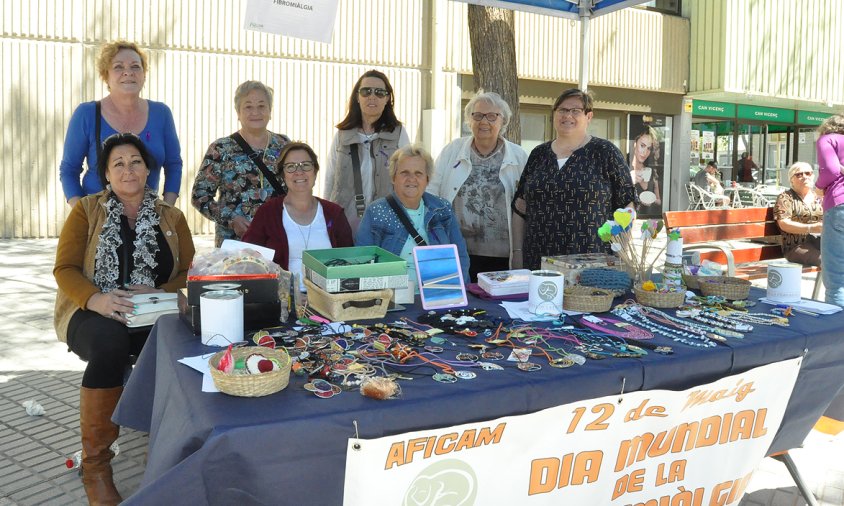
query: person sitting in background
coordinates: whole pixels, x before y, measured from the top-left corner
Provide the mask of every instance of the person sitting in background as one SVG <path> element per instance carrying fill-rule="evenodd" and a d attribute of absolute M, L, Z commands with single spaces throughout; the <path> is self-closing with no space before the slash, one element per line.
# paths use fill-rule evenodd
<path fill-rule="evenodd" d="M 476 282 L 478 272 L 500 271 L 510 269 L 511 247 L 511 214 L 509 206 L 528 156 L 521 147 L 503 138 L 512 115 L 509 105 L 495 92 L 482 92 L 471 98 L 465 108 L 465 122 L 472 132 L 472 136 L 456 139 L 445 147 L 435 162 L 435 170 L 429 186 L 429 192 L 451 202 L 469 252 L 471 281 Z"/>
<path fill-rule="evenodd" d="M 705 168 L 697 172 L 694 178 L 695 185 L 704 190 L 717 195 L 724 195 L 724 189 L 717 175 L 718 171 L 717 164 L 713 161 L 708 161 Z M 729 206 L 730 201 L 729 197 L 718 197 L 721 206 Z"/>
<path fill-rule="evenodd" d="M 124 374 L 132 355 L 139 355 L 149 333 L 136 328 L 131 334 L 126 325 L 134 307 L 131 297 L 135 294 L 176 291 L 186 286 L 187 272 L 195 253 L 191 233 L 182 212 L 159 198 L 146 184 L 155 160 L 139 137 L 130 133 L 114 134 L 104 141 L 97 169 L 104 191 L 81 198 L 69 215 L 60 234 L 53 273 L 58 287 L 55 306 L 54 323 L 58 339 L 67 343 L 69 349 L 87 362 L 80 392 L 80 421 L 82 445 L 82 480 L 90 504 L 116 504 L 122 500 L 113 482 L 110 445 L 118 438 L 119 427 L 110 421 L 123 389 Z"/>
<path fill-rule="evenodd" d="M 812 166 L 805 162 L 796 162 L 789 168 L 788 173 L 791 188 L 778 196 L 774 209 L 774 216 L 782 233 L 782 247 L 785 258 L 789 261 L 806 265 L 821 266 L 820 235 L 823 228 L 822 223 L 823 211 L 821 198 L 814 192 L 814 172 Z"/>
<path fill-rule="evenodd" d="M 353 241 L 351 229 L 342 207 L 334 203 L 315 197 L 313 191 L 319 169 L 318 157 L 309 145 L 299 142 L 291 142 L 284 147 L 279 156 L 276 172 L 281 173 L 288 191 L 287 195 L 275 196 L 259 208 L 243 237 L 243 241 L 275 249 L 274 262 L 284 269 L 300 276 L 300 290 L 305 291 L 302 268 L 302 253 L 306 250 L 353 246 Z"/>
<path fill-rule="evenodd" d="M 416 276 L 412 252 L 418 244 L 396 213 L 404 213 L 417 234 L 428 245 L 455 244 L 457 248 L 464 279 L 468 282 L 469 260 L 465 242 L 461 234 L 458 222 L 448 202 L 425 191 L 433 170 L 433 159 L 420 145 L 409 145 L 398 149 L 390 158 L 389 171 L 394 190 L 388 197 L 379 199 L 366 209 L 355 238 L 355 245 L 360 246 L 376 245 L 401 257 L 408 261 L 408 276 L 414 280 Z M 392 199 L 397 206 L 395 211 L 388 199 Z"/>

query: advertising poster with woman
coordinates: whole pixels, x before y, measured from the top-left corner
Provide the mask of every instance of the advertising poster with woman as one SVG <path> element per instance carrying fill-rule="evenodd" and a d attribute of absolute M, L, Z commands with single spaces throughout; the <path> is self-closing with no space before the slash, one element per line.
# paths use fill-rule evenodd
<path fill-rule="evenodd" d="M 664 115 L 646 114 L 648 115 L 630 115 L 628 126 L 629 145 L 628 162 L 633 182 L 639 201 L 637 208 L 637 214 L 642 217 L 661 217 L 663 209 L 664 191 L 664 169 L 667 165 L 666 140 L 670 138 L 670 119 Z"/>

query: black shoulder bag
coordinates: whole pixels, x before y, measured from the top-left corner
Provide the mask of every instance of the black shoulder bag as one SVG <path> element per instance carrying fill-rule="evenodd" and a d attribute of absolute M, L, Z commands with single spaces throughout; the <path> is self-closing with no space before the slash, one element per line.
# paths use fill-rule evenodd
<path fill-rule="evenodd" d="M 275 191 L 276 195 L 287 195 L 287 188 L 279 182 L 275 174 L 269 170 L 263 161 L 262 157 L 258 156 L 241 135 L 239 132 L 236 132 L 229 137 L 237 142 L 237 143 L 259 169 L 266 179 L 268 180 Z"/>
<path fill-rule="evenodd" d="M 361 165 L 356 143 L 350 146 L 350 154 L 352 163 L 354 182 L 354 189 L 355 193 L 354 200 L 355 209 L 359 218 L 363 216 L 366 206 L 365 201 L 365 197 L 363 194 L 362 184 Z"/>
<path fill-rule="evenodd" d="M 385 198 L 399 219 L 418 246 L 427 246 L 426 242 L 411 223 L 405 211 L 401 208 L 392 195 L 390 195 Z"/>

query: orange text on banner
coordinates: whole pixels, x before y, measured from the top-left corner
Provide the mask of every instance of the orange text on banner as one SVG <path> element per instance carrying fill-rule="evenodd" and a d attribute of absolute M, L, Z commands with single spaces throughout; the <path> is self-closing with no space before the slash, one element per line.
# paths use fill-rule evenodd
<path fill-rule="evenodd" d="M 418 438 L 397 442 L 392 444 L 388 453 L 384 469 L 389 469 L 395 466 L 399 466 L 413 462 L 414 457 L 420 452 L 425 460 L 433 455 L 441 455 L 482 446 L 499 443 L 506 427 L 506 423 L 501 423 L 493 429 L 486 427 L 477 430 L 473 429 L 467 430 L 461 434 L 455 433 L 449 433 L 436 437 Z"/>

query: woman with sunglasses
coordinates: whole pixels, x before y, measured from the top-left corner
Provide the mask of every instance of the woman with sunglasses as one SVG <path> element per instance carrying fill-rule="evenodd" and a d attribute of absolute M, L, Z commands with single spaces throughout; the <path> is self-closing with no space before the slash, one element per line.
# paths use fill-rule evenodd
<path fill-rule="evenodd" d="M 605 221 L 611 219 L 616 208 L 634 207 L 636 196 L 628 166 L 618 148 L 607 140 L 591 136 L 587 130 L 593 115 L 593 100 L 591 95 L 578 89 L 568 89 L 557 98 L 552 109 L 553 123 L 557 138 L 533 148 L 517 187 L 512 205 L 514 245 L 513 266 L 534 270 L 540 268 L 542 256 L 610 252 L 609 245 L 600 240 L 597 230 Z"/>
<path fill-rule="evenodd" d="M 267 127 L 272 114 L 273 89 L 258 81 L 245 81 L 237 87 L 234 97 L 235 110 L 241 126 L 239 130 L 229 136 L 218 139 L 210 145 L 196 175 L 192 191 L 192 204 L 205 217 L 215 222 L 215 243 L 218 248 L 225 239 L 242 238 L 259 207 L 274 193 L 284 193 L 280 172 L 273 172 L 281 150 L 290 140 L 287 136 L 269 131 Z"/>
<path fill-rule="evenodd" d="M 805 162 L 796 162 L 789 168 L 788 173 L 791 188 L 778 195 L 774 210 L 774 217 L 782 233 L 782 250 L 786 259 L 799 264 L 817 266 L 821 266 L 820 235 L 823 229 L 822 221 L 823 217 L 822 199 L 815 191 L 814 184 L 814 172 L 812 166 Z"/>
<path fill-rule="evenodd" d="M 140 138 L 131 133 L 113 134 L 104 141 L 96 172 L 106 190 L 82 198 L 69 214 L 60 234 L 53 273 L 58 287 L 55 306 L 54 321 L 57 337 L 87 363 L 82 380 L 80 396 L 80 421 L 82 445 L 82 480 L 90 504 L 117 504 L 122 500 L 113 482 L 110 445 L 118 438 L 119 427 L 110 420 L 122 392 L 125 371 L 132 355 L 139 355 L 146 341 L 149 329 L 129 329 L 127 325 L 135 307 L 131 299 L 134 294 L 173 292 L 185 287 L 187 272 L 195 253 L 191 233 L 181 211 L 157 197 L 147 184 L 154 158 Z"/>
<path fill-rule="evenodd" d="M 126 132 L 136 133 L 153 156 L 147 183 L 157 194 L 162 166 L 165 174 L 163 199 L 171 204 L 175 204 L 180 189 L 183 164 L 180 153 L 180 147 L 172 112 L 166 104 L 139 97 L 149 71 L 148 56 L 134 43 L 120 40 L 103 45 L 97 60 L 97 70 L 102 81 L 107 85 L 108 93 L 102 100 L 80 104 L 72 115 L 68 128 L 58 175 L 67 201 L 72 208 L 83 196 L 94 194 L 103 189 L 97 173 L 102 140 L 115 133 Z M 88 168 L 83 172 L 83 163 L 86 159 Z"/>
<path fill-rule="evenodd" d="M 342 206 L 353 229 L 357 229 L 365 208 L 375 200 L 390 194 L 392 187 L 388 167 L 390 157 L 398 148 L 409 144 L 408 134 L 395 114 L 393 89 L 386 75 L 375 69 L 364 73 L 355 84 L 348 103 L 347 116 L 337 125 L 338 131 L 329 150 L 329 157 L 325 173 L 323 195 Z"/>
<path fill-rule="evenodd" d="M 469 253 L 471 282 L 476 282 L 478 273 L 510 269 L 510 259 L 512 252 L 510 203 L 528 156 L 521 147 L 502 138 L 513 115 L 509 106 L 496 92 L 481 92 L 468 101 L 464 111 L 465 123 L 472 132 L 471 136 L 454 140 L 443 149 L 436 161 L 435 170 L 427 190 L 451 203 Z"/>
<path fill-rule="evenodd" d="M 286 145 L 280 153 L 277 164 L 277 172 L 282 174 L 288 190 L 287 195 L 276 196 L 259 208 L 242 239 L 247 242 L 275 249 L 274 262 L 292 273 L 299 275 L 300 291 L 305 291 L 302 269 L 302 252 L 306 250 L 353 246 L 353 236 L 342 207 L 332 202 L 315 197 L 313 191 L 319 166 L 316 154 L 310 146 L 301 142 L 294 142 Z"/>

